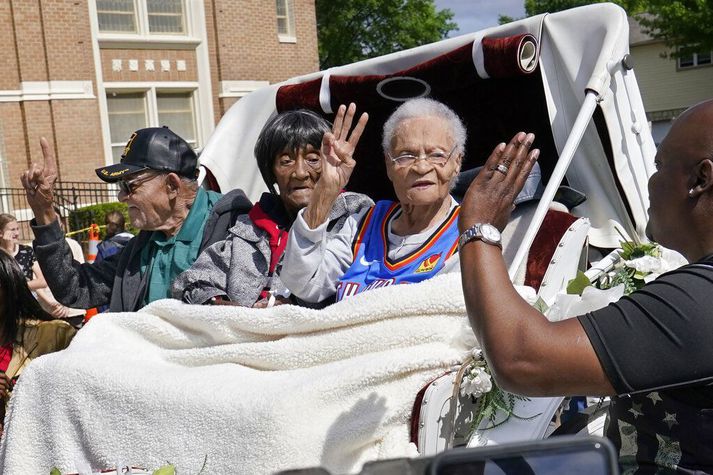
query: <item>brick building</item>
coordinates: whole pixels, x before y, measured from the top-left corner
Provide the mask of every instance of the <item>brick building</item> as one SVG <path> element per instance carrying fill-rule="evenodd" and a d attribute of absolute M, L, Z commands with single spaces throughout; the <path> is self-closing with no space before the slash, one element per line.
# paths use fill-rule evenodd
<path fill-rule="evenodd" d="M 198 148 L 204 144 L 221 116 L 236 100 L 258 87 L 317 70 L 318 64 L 314 0 L 3 0 L 0 4 L 0 63 L 5 65 L 0 80 L 0 188 L 19 187 L 19 175 L 32 160 L 42 160 L 38 137 L 46 136 L 56 151 L 60 179 L 64 181 L 98 181 L 93 169 L 117 160 L 127 139 L 135 129 L 148 126 L 168 125 Z"/>

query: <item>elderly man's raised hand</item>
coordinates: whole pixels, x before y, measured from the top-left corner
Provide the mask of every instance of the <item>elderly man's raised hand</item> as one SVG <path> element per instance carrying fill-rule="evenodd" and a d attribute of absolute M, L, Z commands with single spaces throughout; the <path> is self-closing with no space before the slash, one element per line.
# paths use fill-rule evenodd
<path fill-rule="evenodd" d="M 322 163 L 321 174 L 304 215 L 305 220 L 311 228 L 315 228 L 325 221 L 334 202 L 349 180 L 356 164 L 353 155 L 357 145 L 368 121 L 368 113 L 362 113 L 350 134 L 350 132 L 356 111 L 356 105 L 352 102 L 348 107 L 341 105 L 338 110 L 331 133 L 325 133 L 322 141 L 321 150 Z"/>
<path fill-rule="evenodd" d="M 523 187 L 528 176 L 539 156 L 539 149 L 530 150 L 535 137 L 533 133 L 518 132 L 507 145 L 503 143 L 497 145 L 489 157 L 483 169 L 478 175 L 470 186 L 463 200 L 459 223 L 459 227 L 462 231 L 477 223 L 489 223 L 501 230 L 505 227 L 514 208 L 514 200 Z"/>
<path fill-rule="evenodd" d="M 40 141 L 43 157 L 43 164 L 33 163 L 21 176 L 21 181 L 26 193 L 27 200 L 34 213 L 37 220 L 38 224 L 48 224 L 56 219 L 56 214 L 53 208 L 54 184 L 57 179 L 57 173 L 54 155 L 48 142 L 45 137 L 41 137 Z"/>

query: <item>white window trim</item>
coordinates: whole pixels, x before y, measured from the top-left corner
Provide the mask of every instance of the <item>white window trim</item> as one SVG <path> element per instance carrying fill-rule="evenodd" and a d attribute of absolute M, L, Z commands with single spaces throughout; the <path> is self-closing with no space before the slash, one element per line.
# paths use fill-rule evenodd
<path fill-rule="evenodd" d="M 290 0 L 285 0 L 285 6 L 287 13 L 286 17 L 288 26 L 292 25 L 292 31 L 290 33 L 284 34 L 278 32 L 278 39 L 280 43 L 297 43 L 296 32 L 296 20 L 295 16 L 294 8 L 290 8 L 295 4 L 293 2 L 291 6 Z M 276 13 L 275 20 L 275 25 L 277 29 L 277 11 Z M 289 19 L 292 18 L 292 21 Z"/>
<path fill-rule="evenodd" d="M 677 70 L 687 70 L 691 69 L 704 67 L 708 67 L 713 65 L 713 50 L 710 52 L 712 61 L 707 63 L 701 64 L 698 63 L 698 52 L 692 53 L 693 64 L 684 66 L 681 65 L 681 57 L 677 58 Z"/>
<path fill-rule="evenodd" d="M 197 133 L 196 138 L 203 147 L 215 128 L 212 83 L 210 71 L 210 60 L 208 47 L 204 0 L 189 0 L 186 10 L 187 30 L 196 37 L 182 40 L 187 45 L 186 49 L 195 49 L 196 53 L 198 82 L 190 82 L 193 88 L 197 87 L 197 91 L 194 95 Z M 106 166 L 112 164 L 113 160 L 105 87 L 103 77 L 98 20 L 95 0 L 87 0 L 92 36 L 92 46 L 96 78 L 97 97 L 102 128 L 103 148 Z M 130 43 L 142 49 L 149 49 L 153 47 L 161 47 L 161 43 L 156 38 L 152 38 L 152 43 L 136 44 L 136 37 Z M 114 82 L 106 84 L 120 89 L 122 83 Z M 182 83 L 171 83 L 166 84 L 165 89 L 177 84 L 180 88 Z M 177 42 L 180 40 L 172 37 L 172 40 Z M 163 89 L 164 85 L 156 84 Z M 127 83 L 133 85 L 137 83 Z"/>
<path fill-rule="evenodd" d="M 203 1 L 187 0 L 182 0 L 184 15 L 184 24 L 186 31 L 182 34 L 150 34 L 149 29 L 148 13 L 146 2 L 142 0 L 134 0 L 137 24 L 137 32 L 103 32 L 98 29 L 98 20 L 96 8 L 96 3 L 92 0 L 88 1 L 95 4 L 93 13 L 94 17 L 97 22 L 97 36 L 103 47 L 106 44 L 118 44 L 113 47 L 129 47 L 139 44 L 157 44 L 153 47 L 160 47 L 186 43 L 191 44 L 201 41 L 193 34 L 193 27 L 192 14 L 196 11 L 194 3 L 200 3 L 202 8 Z"/>
<path fill-rule="evenodd" d="M 205 146 L 205 140 L 199 122 L 201 120 L 200 113 L 200 100 L 197 82 L 104 82 L 105 92 L 105 102 L 107 94 L 145 93 L 146 103 L 147 127 L 158 127 L 162 126 L 159 119 L 158 108 L 157 94 L 161 92 L 190 92 L 194 116 L 195 138 L 197 150 Z M 109 134 L 109 147 L 110 155 L 109 160 L 113 162 L 113 157 L 110 152 L 113 147 L 125 144 L 111 142 Z M 107 111 L 107 131 L 109 131 L 108 110 Z"/>

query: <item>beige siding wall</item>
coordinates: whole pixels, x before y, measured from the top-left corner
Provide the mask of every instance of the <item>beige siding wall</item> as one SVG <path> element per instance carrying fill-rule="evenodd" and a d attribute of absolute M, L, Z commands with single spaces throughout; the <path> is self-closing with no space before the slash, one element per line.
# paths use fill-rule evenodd
<path fill-rule="evenodd" d="M 704 100 L 713 98 L 713 66 L 683 69 L 677 69 L 677 60 L 661 57 L 667 51 L 660 42 L 651 44 L 632 46 L 631 53 L 635 61 L 634 69 L 647 113 L 685 108 Z"/>

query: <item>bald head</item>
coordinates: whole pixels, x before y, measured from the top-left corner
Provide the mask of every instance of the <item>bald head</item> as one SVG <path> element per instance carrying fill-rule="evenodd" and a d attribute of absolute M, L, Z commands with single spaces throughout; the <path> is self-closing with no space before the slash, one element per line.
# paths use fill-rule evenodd
<path fill-rule="evenodd" d="M 686 110 L 675 120 L 670 130 L 661 145 L 664 148 L 675 147 L 677 158 L 691 165 L 705 158 L 713 159 L 713 99 L 699 103 Z"/>
<path fill-rule="evenodd" d="M 647 228 L 647 234 L 664 246 L 681 252 L 689 261 L 695 261 L 708 254 L 713 253 L 713 99 L 701 103 L 689 109 L 676 119 L 670 131 L 658 148 L 655 161 L 657 172 L 649 179 L 649 222 Z"/>

